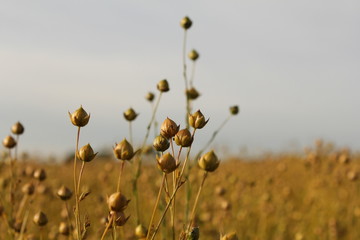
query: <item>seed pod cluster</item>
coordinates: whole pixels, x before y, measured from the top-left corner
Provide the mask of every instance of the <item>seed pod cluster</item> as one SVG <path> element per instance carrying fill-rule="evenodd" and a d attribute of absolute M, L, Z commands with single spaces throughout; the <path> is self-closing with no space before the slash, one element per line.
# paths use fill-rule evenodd
<path fill-rule="evenodd" d="M 159 135 L 154 139 L 153 143 L 153 147 L 157 150 L 155 151 L 163 152 L 167 150 L 170 146 L 170 143 L 168 139 L 161 135 Z"/>
<path fill-rule="evenodd" d="M 218 167 L 220 163 L 220 162 L 217 157 L 213 150 L 209 152 L 205 154 L 199 159 L 198 163 L 199 167 L 208 172 L 212 172 L 216 170 Z"/>
<path fill-rule="evenodd" d="M 173 172 L 179 165 L 180 164 L 176 164 L 176 160 L 174 158 L 170 153 L 167 153 L 161 156 L 162 157 L 157 157 L 157 160 L 158 166 L 163 172 L 167 174 Z"/>
<path fill-rule="evenodd" d="M 168 139 L 169 139 L 175 136 L 178 131 L 179 131 L 180 125 L 176 125 L 176 123 L 172 120 L 170 118 L 166 118 L 162 124 L 161 126 L 160 133 L 163 136 Z"/>
<path fill-rule="evenodd" d="M 175 142 L 178 146 L 184 147 L 188 147 L 191 146 L 192 142 L 193 142 L 193 138 L 189 130 L 185 128 L 185 129 L 180 130 L 175 136 L 174 138 Z"/>
<path fill-rule="evenodd" d="M 188 119 L 190 126 L 196 129 L 200 129 L 202 128 L 208 123 L 209 119 L 207 120 L 205 120 L 205 118 L 203 114 L 202 114 L 200 110 L 199 110 L 194 113 L 194 114 L 191 115 L 190 114 Z"/>

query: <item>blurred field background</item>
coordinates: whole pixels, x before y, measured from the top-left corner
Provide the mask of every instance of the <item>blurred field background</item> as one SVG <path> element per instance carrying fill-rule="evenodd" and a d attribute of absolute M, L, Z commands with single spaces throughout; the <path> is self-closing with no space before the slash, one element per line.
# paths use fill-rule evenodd
<path fill-rule="evenodd" d="M 265 155 L 256 159 L 251 159 L 232 157 L 223 160 L 218 170 L 211 175 L 205 185 L 204 192 L 200 199 L 199 214 L 196 220 L 201 230 L 201 239 L 219 239 L 220 233 L 235 231 L 240 239 L 298 240 L 313 239 L 325 240 L 360 239 L 360 206 L 359 199 L 360 183 L 358 178 L 360 170 L 360 155 L 346 148 L 338 149 L 329 143 L 318 141 L 302 154 L 281 153 Z M 45 229 L 50 239 L 68 239 L 58 234 L 58 224 L 65 220 L 63 203 L 54 193 L 63 185 L 72 186 L 72 163 L 40 163 L 34 159 L 29 158 L 24 162 L 18 162 L 18 173 L 21 178 L 20 187 L 28 182 L 34 182 L 33 171 L 38 168 L 46 169 L 47 177 L 36 189 L 35 201 L 31 206 L 31 214 L 40 209 L 47 214 L 49 222 Z M 89 164 L 83 182 L 83 187 L 91 190 L 90 197 L 84 201 L 83 206 L 90 219 L 91 227 L 88 239 L 99 239 L 105 226 L 103 220 L 107 213 L 106 196 L 111 194 L 116 183 L 120 163 L 110 158 L 99 158 Z M 141 204 L 140 204 L 143 221 L 148 222 L 160 183 L 161 173 L 153 163 L 153 156 L 147 154 L 139 186 Z M 136 225 L 132 216 L 123 228 L 124 239 L 134 239 L 134 229 Z M 131 195 L 130 179 L 131 175 L 131 165 L 125 173 L 124 194 Z M 192 188 L 198 188 L 201 171 L 196 167 L 192 167 Z M 8 172 L 5 164 L 1 160 L 1 188 L 6 187 Z M 27 234 L 38 234 L 37 227 L 31 221 L 28 225 Z M 125 214 L 133 216 L 135 206 L 131 203 Z M 5 225 L 0 224 L 1 232 L 5 232 Z M 179 199 L 183 198 L 184 192 L 180 191 Z M 183 200 L 178 202 L 181 209 Z M 181 229 L 181 221 L 176 228 Z M 167 239 L 166 235 L 160 239 Z"/>

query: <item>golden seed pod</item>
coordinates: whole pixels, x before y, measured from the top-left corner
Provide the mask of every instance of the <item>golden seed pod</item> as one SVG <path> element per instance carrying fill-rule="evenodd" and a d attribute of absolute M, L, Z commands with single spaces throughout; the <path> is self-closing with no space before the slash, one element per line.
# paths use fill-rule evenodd
<path fill-rule="evenodd" d="M 187 240 L 198 240 L 200 235 L 199 228 L 197 227 L 193 227 L 188 235 L 188 236 Z"/>
<path fill-rule="evenodd" d="M 148 100 L 150 102 L 152 102 L 153 101 L 155 97 L 154 93 L 150 92 L 149 91 L 145 97 L 147 101 Z"/>
<path fill-rule="evenodd" d="M 23 185 L 22 190 L 23 193 L 30 196 L 31 195 L 34 193 L 35 189 L 35 188 L 34 184 L 30 183 L 25 183 L 27 184 Z"/>
<path fill-rule="evenodd" d="M 22 124 L 19 122 L 15 123 L 11 128 L 11 132 L 16 135 L 20 135 L 24 132 L 24 128 Z"/>
<path fill-rule="evenodd" d="M 174 171 L 179 165 L 180 164 L 176 164 L 176 160 L 174 158 L 170 153 L 166 153 L 159 158 L 158 156 L 157 158 L 158 166 L 162 171 L 166 173 L 170 173 Z"/>
<path fill-rule="evenodd" d="M 9 149 L 10 149 L 16 146 L 16 144 L 17 144 L 15 140 L 12 136 L 9 135 L 3 139 L 3 146 Z"/>
<path fill-rule="evenodd" d="M 233 115 L 237 115 L 239 111 L 239 107 L 236 105 L 232 106 L 230 108 L 230 113 Z"/>
<path fill-rule="evenodd" d="M 192 26 L 192 22 L 188 16 L 184 17 L 182 20 L 181 18 L 180 25 L 180 26 L 186 30 L 190 28 Z"/>
<path fill-rule="evenodd" d="M 144 225 L 140 224 L 135 228 L 135 236 L 140 239 L 142 238 L 146 238 L 148 230 L 147 229 Z"/>
<path fill-rule="evenodd" d="M 116 144 L 114 148 L 113 149 L 114 154 L 117 159 L 122 160 L 128 160 L 128 161 L 132 159 L 135 154 L 133 150 L 133 148 L 131 144 L 125 139 L 123 139 L 120 143 Z"/>
<path fill-rule="evenodd" d="M 33 218 L 33 222 L 37 225 L 41 227 L 46 225 L 48 222 L 48 220 L 46 214 L 44 214 L 44 213 L 40 211 L 35 214 Z"/>
<path fill-rule="evenodd" d="M 33 177 L 38 180 L 41 181 L 45 180 L 46 178 L 46 173 L 44 169 L 38 169 L 34 171 Z"/>
<path fill-rule="evenodd" d="M 138 115 L 134 110 L 135 109 L 130 108 L 123 113 L 124 117 L 127 121 L 131 121 L 135 120 Z"/>
<path fill-rule="evenodd" d="M 189 118 L 188 118 L 190 126 L 196 129 L 200 129 L 202 128 L 208 123 L 209 119 L 207 120 L 205 120 L 205 118 L 203 114 L 202 114 L 200 110 L 198 110 L 198 111 L 191 115 L 189 115 Z"/>
<path fill-rule="evenodd" d="M 61 222 L 59 225 L 58 231 L 61 235 L 68 236 L 69 236 L 70 232 L 70 228 L 66 222 Z"/>
<path fill-rule="evenodd" d="M 68 112 L 69 114 L 70 119 L 73 125 L 79 127 L 83 127 L 87 125 L 89 121 L 90 117 L 90 114 L 86 114 L 88 113 L 80 106 L 80 108 L 76 110 L 76 111 L 71 114 L 72 113 Z"/>
<path fill-rule="evenodd" d="M 180 130 L 175 136 L 174 139 L 175 139 L 175 143 L 179 146 L 183 147 L 187 147 L 191 146 L 192 142 L 193 142 L 193 138 L 189 130 L 185 128 L 185 129 Z"/>
<path fill-rule="evenodd" d="M 233 233 L 229 233 L 221 237 L 221 240 L 238 240 L 238 238 L 235 232 L 231 232 Z"/>
<path fill-rule="evenodd" d="M 209 152 L 205 154 L 199 159 L 198 163 L 199 167 L 208 172 L 212 172 L 216 170 L 218 167 L 220 163 L 220 162 L 217 157 L 213 150 Z"/>
<path fill-rule="evenodd" d="M 172 120 L 170 118 L 166 118 L 162 124 L 161 126 L 160 133 L 163 136 L 168 139 L 169 139 L 175 136 L 178 131 L 179 131 L 180 125 L 176 125 L 176 123 Z"/>
<path fill-rule="evenodd" d="M 196 100 L 200 95 L 200 93 L 193 87 L 191 88 L 186 90 L 186 96 L 191 100 Z"/>
<path fill-rule="evenodd" d="M 157 89 L 161 92 L 168 92 L 169 90 L 169 85 L 166 79 L 162 80 L 157 84 Z"/>
<path fill-rule="evenodd" d="M 126 217 L 125 213 L 121 211 L 119 212 L 112 212 L 112 214 L 115 214 L 115 222 L 116 226 L 124 226 L 130 217 L 131 216 Z"/>
<path fill-rule="evenodd" d="M 61 198 L 60 199 L 64 201 L 69 200 L 72 196 L 72 191 L 70 189 L 63 185 L 57 192 L 57 196 Z"/>
<path fill-rule="evenodd" d="M 163 152 L 167 150 L 170 146 L 170 143 L 168 139 L 161 135 L 160 135 L 156 137 L 153 142 L 153 147 L 157 150 L 155 151 Z"/>
<path fill-rule="evenodd" d="M 127 200 L 127 199 L 124 195 L 119 192 L 114 192 L 108 199 L 108 206 L 110 210 L 110 211 L 119 212 L 124 211 L 127 206 L 130 200 Z"/>
<path fill-rule="evenodd" d="M 190 60 L 196 61 L 199 57 L 199 53 L 195 50 L 193 48 L 193 50 L 189 52 L 188 56 Z"/>
<path fill-rule="evenodd" d="M 97 154 L 96 152 L 95 154 L 90 144 L 88 144 L 84 146 L 78 151 L 77 157 L 81 160 L 85 162 L 89 162 L 93 160 Z"/>

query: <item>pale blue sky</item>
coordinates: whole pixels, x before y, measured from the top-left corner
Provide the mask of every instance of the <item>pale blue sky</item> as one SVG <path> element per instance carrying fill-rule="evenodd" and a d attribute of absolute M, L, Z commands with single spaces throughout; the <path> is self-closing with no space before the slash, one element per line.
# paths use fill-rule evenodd
<path fill-rule="evenodd" d="M 195 85 L 202 94 L 201 98 L 195 102 L 195 109 L 200 108 L 205 115 L 210 117 L 209 125 L 197 136 L 201 146 L 226 116 L 230 105 L 238 104 L 241 109 L 240 115 L 232 119 L 220 134 L 214 146 L 228 145 L 235 154 L 240 147 L 247 146 L 251 152 L 267 150 L 286 150 L 294 146 L 299 149 L 311 144 L 317 138 L 333 141 L 339 146 L 349 146 L 355 149 L 360 148 L 360 43 L 360 1 L 313 0 L 293 1 L 140 1 L 2 1 L 0 9 L 0 136 L 6 137 L 13 122 L 20 121 L 25 125 L 26 131 L 22 139 L 22 149 L 27 151 L 60 154 L 72 149 L 76 129 L 69 122 L 67 111 L 73 111 L 81 105 L 92 115 L 89 125 L 84 129 L 81 144 L 91 143 L 94 148 L 111 147 L 114 142 L 128 136 L 127 124 L 121 114 L 130 106 L 141 113 L 134 125 L 135 142 L 141 143 L 150 114 L 150 107 L 143 97 L 149 90 L 156 91 L 155 84 L 164 77 L 169 80 L 171 91 L 165 95 L 160 105 L 157 120 L 162 121 L 167 115 L 183 126 L 184 104 L 182 70 L 182 46 L 183 32 L 179 25 L 179 20 L 187 14 L 194 23 L 188 34 L 188 49 L 195 48 L 200 54 L 196 72 Z"/>

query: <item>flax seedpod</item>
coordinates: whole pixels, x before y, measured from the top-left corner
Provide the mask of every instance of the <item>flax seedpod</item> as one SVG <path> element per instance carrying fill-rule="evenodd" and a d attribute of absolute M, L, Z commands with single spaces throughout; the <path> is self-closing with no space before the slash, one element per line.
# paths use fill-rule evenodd
<path fill-rule="evenodd" d="M 196 61 L 199 57 L 199 53 L 195 50 L 193 48 L 193 50 L 189 52 L 188 56 L 190 60 Z"/>
<path fill-rule="evenodd" d="M 58 191 L 57 190 L 57 195 L 60 199 L 64 201 L 69 200 L 72 196 L 72 191 L 70 189 L 63 185 L 63 187 L 62 185 Z"/>
<path fill-rule="evenodd" d="M 205 154 L 199 159 L 198 164 L 200 168 L 208 172 L 212 172 L 216 170 L 218 167 L 220 163 L 220 162 L 217 157 L 213 150 L 209 152 Z"/>
<path fill-rule="evenodd" d="M 41 227 L 46 225 L 48 223 L 48 219 L 46 215 L 46 214 L 41 211 L 35 214 L 33 218 L 33 222 L 37 225 Z"/>
<path fill-rule="evenodd" d="M 200 95 L 200 93 L 193 87 L 191 88 L 186 90 L 186 94 L 189 99 L 192 100 L 196 100 Z"/>
<path fill-rule="evenodd" d="M 205 120 L 205 118 L 203 114 L 202 114 L 200 110 L 199 110 L 194 113 L 190 115 L 189 116 L 188 121 L 189 119 L 189 125 L 194 128 L 196 129 L 200 129 L 202 128 L 208 123 L 209 119 L 207 120 Z"/>
<path fill-rule="evenodd" d="M 166 118 L 162 124 L 161 126 L 160 133 L 163 136 L 168 139 L 169 139 L 175 136 L 178 131 L 179 131 L 180 125 L 176 125 L 176 123 L 172 120 L 170 118 Z"/>
<path fill-rule="evenodd" d="M 123 115 L 126 120 L 130 122 L 134 120 L 135 120 L 138 115 L 134 110 L 133 108 L 130 108 L 126 110 L 123 114 Z"/>
<path fill-rule="evenodd" d="M 157 89 L 161 92 L 168 92 L 170 90 L 169 87 L 168 81 L 165 79 L 164 79 L 160 81 L 159 82 L 157 85 Z"/>
<path fill-rule="evenodd" d="M 148 92 L 145 97 L 145 99 L 149 101 L 150 102 L 152 102 L 153 101 L 155 97 L 154 93 L 150 92 Z"/>
<path fill-rule="evenodd" d="M 231 232 L 233 233 L 229 233 L 221 237 L 221 240 L 238 240 L 238 238 L 235 232 Z"/>
<path fill-rule="evenodd" d="M 230 110 L 231 115 L 237 115 L 239 111 L 239 107 L 236 105 L 232 106 L 231 106 L 229 110 Z"/>
<path fill-rule="evenodd" d="M 139 239 L 146 238 L 148 230 L 147 229 L 144 225 L 140 224 L 135 228 L 135 236 Z"/>
<path fill-rule="evenodd" d="M 68 112 L 70 119 L 73 125 L 79 127 L 83 127 L 87 125 L 89 121 L 90 117 L 90 114 L 86 114 L 88 113 L 80 106 L 81 107 L 72 113 Z"/>
<path fill-rule="evenodd" d="M 192 142 L 193 142 L 193 138 L 189 130 L 185 128 L 185 129 L 180 130 L 175 136 L 174 138 L 175 142 L 178 146 L 184 147 L 188 147 L 191 146 Z"/>
<path fill-rule="evenodd" d="M 34 172 L 33 177 L 39 181 L 43 181 L 45 180 L 47 176 L 46 177 L 46 173 L 44 169 L 36 169 Z"/>
<path fill-rule="evenodd" d="M 128 161 L 132 159 L 136 152 L 134 152 L 132 145 L 125 139 L 123 139 L 120 143 L 116 144 L 113 150 L 115 157 L 120 160 L 128 160 Z"/>
<path fill-rule="evenodd" d="M 59 225 L 58 231 L 61 235 L 68 236 L 69 236 L 70 232 L 70 228 L 66 222 L 61 222 Z"/>
<path fill-rule="evenodd" d="M 27 184 L 23 185 L 22 190 L 23 193 L 30 196 L 31 195 L 34 193 L 35 189 L 35 188 L 34 184 L 30 183 L 25 183 Z"/>
<path fill-rule="evenodd" d="M 182 20 L 181 18 L 180 25 L 180 26 L 186 30 L 190 28 L 192 26 L 192 22 L 188 16 L 185 16 Z"/>
<path fill-rule="evenodd" d="M 24 130 L 24 129 L 23 125 L 19 122 L 15 123 L 11 128 L 11 132 L 16 135 L 20 135 L 23 134 Z"/>
<path fill-rule="evenodd" d="M 130 201 L 131 200 L 127 200 L 127 199 L 124 195 L 119 192 L 114 192 L 108 199 L 108 206 L 110 211 L 119 212 L 124 211 L 127 206 Z"/>
<path fill-rule="evenodd" d="M 153 147 L 157 150 L 155 151 L 163 152 L 167 150 L 170 146 L 170 143 L 168 139 L 161 135 L 159 135 L 154 139 L 153 143 Z"/>
<path fill-rule="evenodd" d="M 176 160 L 174 158 L 170 153 L 167 153 L 159 157 L 157 155 L 156 159 L 157 158 L 158 167 L 165 173 L 167 174 L 173 172 L 179 165 L 180 164 L 176 164 Z"/>
<path fill-rule="evenodd" d="M 4 138 L 2 144 L 3 142 L 3 146 L 9 149 L 11 149 L 15 147 L 17 143 L 16 142 L 14 138 L 12 136 L 8 135 L 8 136 Z"/>
<path fill-rule="evenodd" d="M 116 227 L 117 226 L 124 226 L 130 217 L 131 216 L 126 217 L 125 213 L 122 211 L 120 212 L 113 212 L 110 214 L 114 214 L 115 220 Z"/>
<path fill-rule="evenodd" d="M 83 146 L 78 152 L 77 156 L 80 160 L 85 162 L 89 162 L 93 160 L 97 154 L 96 152 L 95 154 L 90 144 L 86 144 L 88 145 Z"/>

